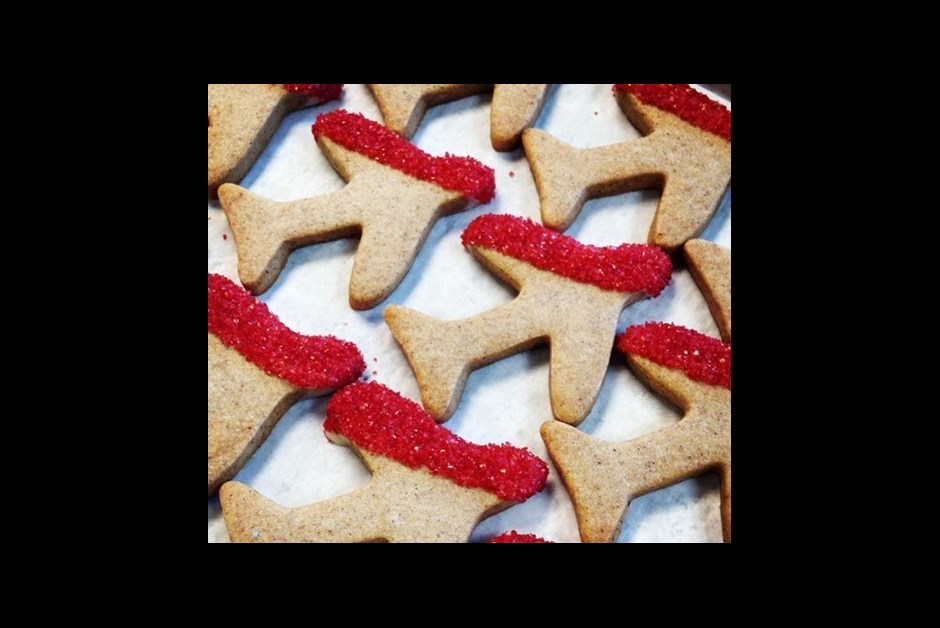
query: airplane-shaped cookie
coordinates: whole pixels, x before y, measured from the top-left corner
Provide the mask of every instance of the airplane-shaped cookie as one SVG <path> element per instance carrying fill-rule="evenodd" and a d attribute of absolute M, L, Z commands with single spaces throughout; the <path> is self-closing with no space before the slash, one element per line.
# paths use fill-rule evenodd
<path fill-rule="evenodd" d="M 555 418 L 576 425 L 588 415 L 598 394 L 606 372 L 620 314 L 625 307 L 648 296 L 658 296 L 670 280 L 672 267 L 669 257 L 658 248 L 639 244 L 625 244 L 618 247 L 593 247 L 519 217 L 508 215 L 484 215 L 472 221 L 463 234 L 463 243 L 481 263 L 520 292 L 513 302 L 464 320 L 442 321 L 398 305 L 386 308 L 384 317 L 415 372 L 425 409 L 440 422 L 448 419 L 456 408 L 470 371 L 545 342 L 550 346 L 550 397 Z"/>
<path fill-rule="evenodd" d="M 349 183 L 340 191 L 322 196 L 287 202 L 275 202 L 256 195 L 239 186 L 228 184 L 221 187 L 218 194 L 234 235 L 238 256 L 238 273 L 243 284 L 256 295 L 264 292 L 273 284 L 294 248 L 361 234 L 350 283 L 350 305 L 356 309 L 370 309 L 385 299 L 403 279 L 435 221 L 440 217 L 491 201 L 495 194 L 494 171 L 472 158 L 451 156 L 432 157 L 384 127 L 360 115 L 338 110 L 319 116 L 312 128 L 316 141 L 339 174 Z"/>
<path fill-rule="evenodd" d="M 208 274 L 208 496 L 212 496 L 222 483 L 232 478 L 264 441 L 282 415 L 302 397 L 323 395 L 356 380 L 365 368 L 362 356 L 355 344 L 327 336 L 304 336 L 289 329 L 263 304 L 230 280 L 219 275 Z"/>
<path fill-rule="evenodd" d="M 484 519 L 525 500 L 543 489 L 549 473 L 546 463 L 526 450 L 508 445 L 478 445 L 469 443 L 435 422 L 419 405 L 378 383 L 355 383 L 337 392 L 328 403 L 324 429 L 331 441 L 351 447 L 360 457 L 374 475 L 370 484 L 353 492 L 316 504 L 290 510 L 274 503 L 244 484 L 229 482 L 221 488 L 221 505 L 231 541 L 235 542 L 468 542 L 473 529 Z"/>
<path fill-rule="evenodd" d="M 493 90 L 491 117 L 491 141 L 495 150 L 502 152 L 511 151 L 518 146 L 522 133 L 526 128 L 534 124 L 543 106 L 550 85 L 532 84 L 369 84 L 387 126 L 408 140 L 413 136 L 425 115 L 427 108 L 487 91 Z"/>
<path fill-rule="evenodd" d="M 237 182 L 243 178 L 263 150 L 286 115 L 301 108 L 339 98 L 343 84 L 208 84 L 208 197 L 215 197 L 218 187 L 225 182 Z"/>
<path fill-rule="evenodd" d="M 541 435 L 575 506 L 581 537 L 584 542 L 612 542 L 617 539 L 630 502 L 636 497 L 709 471 L 716 471 L 720 476 L 723 540 L 731 542 L 731 344 L 676 325 L 653 322 L 631 327 L 617 339 L 617 348 L 624 354 L 631 369 L 651 387 L 684 412 L 679 422 L 666 428 L 625 442 L 615 443 L 598 440 L 571 427 L 554 422 L 543 423 Z M 729 304 L 728 325 L 718 324 L 730 339 L 730 292 L 725 293 L 719 286 L 728 285 L 724 269 L 730 269 L 730 251 L 702 241 L 690 241 L 685 248 L 689 262 L 709 266 L 705 276 L 717 279 L 702 290 L 717 293 Z M 702 251 L 707 249 L 715 257 L 710 261 L 702 260 Z"/>
<path fill-rule="evenodd" d="M 631 122 L 645 137 L 635 140 L 591 148 L 575 148 L 538 129 L 527 129 L 523 134 L 523 142 L 540 197 L 542 221 L 546 226 L 563 231 L 574 222 L 586 200 L 635 190 L 660 188 L 663 192 L 647 240 L 671 253 L 702 232 L 716 211 L 731 180 L 731 111 L 685 84 L 618 84 L 613 87 L 618 103 Z"/>

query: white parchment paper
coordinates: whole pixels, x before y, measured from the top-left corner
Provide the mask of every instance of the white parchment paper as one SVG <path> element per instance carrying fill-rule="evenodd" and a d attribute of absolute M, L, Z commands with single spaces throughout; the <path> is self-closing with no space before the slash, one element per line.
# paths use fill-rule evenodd
<path fill-rule="evenodd" d="M 275 285 L 260 298 L 291 328 L 306 334 L 331 334 L 357 343 L 367 361 L 369 377 L 420 403 L 420 397 L 413 373 L 382 317 L 384 307 L 398 303 L 437 317 L 453 319 L 474 315 L 511 300 L 515 293 L 479 264 L 460 245 L 460 234 L 473 218 L 486 213 L 516 214 L 540 221 L 537 191 L 522 147 L 511 153 L 497 153 L 490 145 L 490 95 L 473 97 L 430 109 L 412 142 L 433 155 L 451 154 L 473 156 L 496 171 L 497 195 L 493 202 L 438 221 L 405 280 L 384 304 L 360 313 L 348 306 L 348 283 L 358 239 L 319 244 L 295 251 Z M 472 541 L 482 541 L 509 530 L 536 534 L 557 542 L 580 542 L 573 506 L 538 434 L 541 423 L 552 419 L 548 391 L 548 349 L 543 347 L 519 354 L 472 373 L 458 409 L 446 427 L 474 443 L 510 443 L 527 448 L 550 463 L 551 474 L 544 492 L 483 522 L 473 534 Z M 323 433 L 326 398 L 302 402 L 291 409 L 237 478 L 284 506 L 298 507 L 346 493 L 370 482 L 367 470 L 351 449 L 329 443 Z M 341 108 L 383 121 L 366 85 L 346 85 L 341 100 L 295 113 L 287 118 L 242 184 L 257 194 L 283 201 L 320 195 L 343 188 L 344 184 L 315 144 L 310 128 L 318 114 Z M 633 500 L 619 538 L 619 542 L 718 542 L 722 540 L 717 476 L 705 475 Z M 640 137 L 616 104 L 610 85 L 554 85 L 536 126 L 577 147 L 598 146 Z M 578 428 L 602 440 L 621 441 L 666 427 L 681 418 L 677 410 L 655 395 L 629 371 L 621 355 L 613 353 L 601 394 L 591 414 Z M 604 246 L 645 241 L 660 194 L 650 190 L 590 201 L 566 234 L 586 243 Z M 674 322 L 717 337 L 718 331 L 705 302 L 686 269 L 680 269 L 661 296 L 626 308 L 617 331 L 650 320 Z M 208 203 L 208 271 L 237 279 L 235 242 L 217 201 Z M 702 237 L 731 248 L 731 191 Z M 229 542 L 217 498 L 208 499 L 208 542 Z"/>

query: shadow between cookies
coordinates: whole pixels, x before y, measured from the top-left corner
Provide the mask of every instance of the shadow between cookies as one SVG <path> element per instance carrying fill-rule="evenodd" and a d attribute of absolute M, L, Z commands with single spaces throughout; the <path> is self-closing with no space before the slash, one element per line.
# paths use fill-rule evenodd
<path fill-rule="evenodd" d="M 673 522 L 669 528 L 658 527 L 655 542 L 721 542 L 720 505 L 719 479 L 716 473 L 710 472 L 652 492 L 634 499 L 629 506 L 617 543 L 641 542 L 649 525 L 657 519 Z M 717 529 L 717 538 L 712 538 L 709 534 L 712 529 Z M 696 513 L 696 507 L 704 509 Z"/>

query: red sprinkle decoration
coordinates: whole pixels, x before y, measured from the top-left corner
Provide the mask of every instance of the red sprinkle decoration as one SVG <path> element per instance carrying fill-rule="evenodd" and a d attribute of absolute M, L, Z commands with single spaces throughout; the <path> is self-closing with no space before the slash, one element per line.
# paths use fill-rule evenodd
<path fill-rule="evenodd" d="M 709 98 L 704 94 L 694 89 L 689 84 L 614 84 L 613 92 L 627 92 L 634 95 L 642 102 L 673 114 L 692 125 L 723 138 L 731 143 L 731 111 L 720 103 Z"/>
<path fill-rule="evenodd" d="M 327 406 L 327 418 L 323 426 L 326 432 L 344 436 L 360 447 L 373 453 L 393 459 L 412 469 L 425 468 L 432 474 L 450 479 L 458 485 L 469 488 L 480 488 L 492 493 L 501 499 L 522 502 L 543 489 L 547 480 L 548 470 L 547 464 L 527 450 L 510 445 L 478 445 L 465 441 L 439 424 L 417 404 L 380 384 L 373 382 L 351 384 L 333 395 Z"/>
<path fill-rule="evenodd" d="M 532 534 L 520 534 L 515 531 L 509 531 L 511 532 L 504 533 L 489 540 L 487 543 L 530 543 L 553 544 L 555 543 L 552 541 L 548 541 L 542 538 Z"/>
<path fill-rule="evenodd" d="M 215 274 L 208 274 L 208 330 L 227 346 L 233 348 L 268 374 L 282 379 L 299 388 L 320 390 L 338 388 L 355 380 L 365 368 L 365 362 L 355 344 L 329 336 L 306 336 L 290 330 L 261 302 L 244 289 L 225 277 Z"/>
<path fill-rule="evenodd" d="M 227 234 L 224 234 L 223 232 L 222 236 L 223 240 L 226 240 L 226 242 L 228 238 Z"/>
<path fill-rule="evenodd" d="M 316 98 L 321 102 L 326 102 L 334 100 L 340 97 L 342 90 L 344 84 L 283 84 L 283 87 L 289 92 L 302 94 L 312 98 Z"/>
<path fill-rule="evenodd" d="M 684 327 L 668 323 L 652 322 L 630 327 L 618 337 L 616 346 L 621 352 L 640 355 L 666 367 L 682 370 L 688 377 L 707 384 L 720 386 L 731 389 L 731 345 Z"/>
<path fill-rule="evenodd" d="M 453 156 L 448 153 L 443 157 L 431 156 L 382 125 L 359 114 L 354 114 L 340 109 L 319 116 L 312 128 L 315 139 L 323 135 L 349 149 L 360 153 L 373 160 L 396 169 L 406 174 L 438 185 L 446 189 L 458 192 L 481 203 L 488 203 L 495 195 L 495 171 L 472 158 Z"/>
<path fill-rule="evenodd" d="M 651 296 L 658 296 L 670 281 L 672 266 L 669 256 L 657 247 L 643 244 L 625 244 L 615 247 L 599 247 L 585 244 L 521 217 L 509 215 L 487 214 L 474 219 L 462 234 L 463 246 L 482 246 L 527 262 L 540 269 L 552 272 L 582 283 L 591 283 L 605 290 L 624 292 L 644 291 Z"/>
<path fill-rule="evenodd" d="M 510 178 L 514 178 L 515 176 L 515 172 L 510 170 L 508 174 Z"/>

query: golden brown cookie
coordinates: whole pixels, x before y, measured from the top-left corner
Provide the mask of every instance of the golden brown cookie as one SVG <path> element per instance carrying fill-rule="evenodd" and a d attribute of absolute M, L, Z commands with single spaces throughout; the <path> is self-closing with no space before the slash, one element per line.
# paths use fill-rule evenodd
<path fill-rule="evenodd" d="M 208 274 L 208 496 L 212 496 L 222 483 L 233 477 L 267 437 L 281 416 L 302 397 L 323 395 L 356 380 L 366 366 L 356 345 L 332 337 L 304 336 L 287 329 L 267 307 L 224 276 Z"/>
<path fill-rule="evenodd" d="M 555 418 L 576 425 L 588 415 L 599 392 L 607 367 L 619 317 L 625 307 L 648 296 L 657 296 L 669 282 L 672 268 L 669 258 L 661 250 L 644 244 L 602 248 L 586 245 L 522 218 L 508 215 L 485 215 L 474 220 L 463 233 L 463 243 L 481 263 L 520 292 L 513 302 L 465 320 L 441 321 L 401 306 L 386 307 L 385 318 L 416 374 L 425 408 L 439 421 L 447 420 L 455 411 L 470 371 L 542 343 L 550 345 L 550 395 Z"/>
<path fill-rule="evenodd" d="M 613 86 L 618 103 L 631 122 L 646 137 L 636 140 L 593 148 L 575 148 L 538 129 L 527 129 L 523 134 L 523 143 L 539 193 L 543 224 L 564 231 L 573 223 L 587 199 L 658 187 L 663 192 L 649 234 L 648 242 L 673 253 L 688 240 L 700 234 L 714 215 L 730 182 L 731 172 L 731 113 L 723 106 L 685 84 L 625 84 Z"/>
<path fill-rule="evenodd" d="M 342 84 L 208 84 L 208 197 L 215 197 L 218 187 L 225 182 L 236 182 L 242 179 L 265 147 L 285 116 L 294 111 L 310 105 L 339 98 L 342 88 Z"/>
<path fill-rule="evenodd" d="M 709 471 L 718 472 L 721 483 L 721 510 L 724 540 L 731 541 L 731 345 L 688 329 L 667 323 L 647 323 L 630 328 L 618 338 L 617 348 L 624 353 L 631 369 L 654 389 L 683 411 L 684 416 L 677 424 L 626 442 L 612 443 L 595 439 L 571 427 L 555 423 L 544 423 L 541 429 L 542 437 L 574 503 L 582 540 L 586 542 L 613 542 L 617 537 L 630 502 L 636 497 Z M 707 284 L 708 290 L 720 295 L 720 300 L 730 305 L 729 283 L 721 279 L 721 273 L 710 270 L 703 277 L 718 277 L 717 281 Z M 721 253 L 702 243 L 689 242 L 686 252 L 701 261 L 703 250 L 722 258 Z M 730 339 L 730 315 L 727 330 Z"/>
<path fill-rule="evenodd" d="M 230 482 L 221 487 L 221 506 L 232 542 L 467 542 L 474 528 L 482 520 L 534 495 L 544 487 L 548 472 L 547 464 L 526 450 L 508 445 L 476 445 L 465 441 L 439 425 L 416 404 L 376 382 L 351 384 L 334 395 L 328 405 L 324 429 L 332 441 L 352 447 L 374 475 L 370 484 L 354 492 L 310 506 L 288 509 L 271 502 L 246 485 Z"/>
<path fill-rule="evenodd" d="M 360 115 L 338 110 L 319 116 L 312 130 L 318 144 L 348 185 L 340 191 L 323 196 L 288 202 L 275 202 L 258 196 L 239 186 L 225 185 L 219 191 L 221 203 L 232 229 L 238 253 L 239 276 L 243 284 L 256 295 L 267 290 L 281 272 L 291 251 L 299 247 L 361 234 L 350 284 L 350 305 L 356 309 L 370 309 L 385 299 L 403 279 L 435 221 L 441 216 L 491 201 L 495 193 L 494 171 L 469 157 L 432 157 L 380 125 Z"/>
<path fill-rule="evenodd" d="M 387 126 L 407 139 L 413 137 L 428 108 L 493 89 L 491 116 L 491 141 L 494 148 L 501 152 L 511 151 L 518 146 L 523 130 L 534 124 L 543 106 L 549 85 L 527 84 L 369 84 Z"/>
<path fill-rule="evenodd" d="M 731 343 L 731 251 L 713 243 L 702 240 L 691 240 L 684 245 L 685 258 L 692 276 L 706 300 L 713 318 L 717 325 L 724 341 Z"/>

